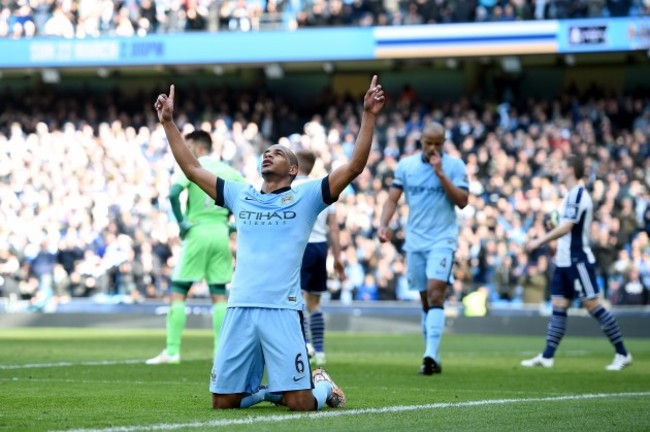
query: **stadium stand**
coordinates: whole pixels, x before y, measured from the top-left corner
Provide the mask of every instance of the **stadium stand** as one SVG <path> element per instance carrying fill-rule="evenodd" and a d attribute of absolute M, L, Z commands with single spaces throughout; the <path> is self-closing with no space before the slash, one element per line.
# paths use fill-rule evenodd
<path fill-rule="evenodd" d="M 254 31 L 272 29 L 289 30 L 302 27 L 365 26 L 389 26 L 475 22 L 506 22 L 518 20 L 531 20 L 636 16 L 650 15 L 650 2 L 638 0 L 563 1 L 553 0 L 469 0 L 457 1 L 441 0 L 433 1 L 411 0 L 356 1 L 334 0 L 248 0 L 135 0 L 115 1 L 73 0 L 69 1 L 41 0 L 6 0 L 0 3 L 0 37 L 18 38 L 40 36 L 65 37 L 93 37 L 109 35 L 129 37 L 157 33 L 172 33 L 188 31 Z"/>
<path fill-rule="evenodd" d="M 608 300 L 615 305 L 647 305 L 650 300 L 650 89 L 625 87 L 624 92 L 596 85 L 564 86 L 556 92 L 530 95 L 542 79 L 526 81 L 479 66 L 487 77 L 479 86 L 495 86 L 491 93 L 467 89 L 450 100 L 406 85 L 390 89 L 388 107 L 379 122 L 368 169 L 339 201 L 338 216 L 348 278 L 342 286 L 332 282 L 329 297 L 342 302 L 394 300 L 407 302 L 417 299 L 407 289 L 404 258 L 400 252 L 406 209 L 402 209 L 394 224 L 394 242 L 380 245 L 375 241 L 378 219 L 397 160 L 415 151 L 423 123 L 433 118 L 448 127 L 447 150 L 466 160 L 472 194 L 469 206 L 458 214 L 462 222 L 454 285 L 447 300 L 450 305 L 460 305 L 465 294 L 487 286 L 490 305 L 543 305 L 548 299 L 547 284 L 552 265 L 548 248 L 529 258 L 521 249 L 525 238 L 543 230 L 546 216 L 557 207 L 560 192 L 552 181 L 556 164 L 571 149 L 585 158 L 597 211 L 592 229 L 598 261 L 598 281 Z M 30 77 L 15 86 L 0 84 L 0 302 L 6 309 L 51 310 L 75 298 L 128 303 L 164 298 L 180 244 L 166 196 L 174 165 L 150 104 L 161 88 L 113 88 L 95 76 L 81 85 L 46 84 Z M 650 3 L 646 1 L 390 1 L 108 1 L 0 0 L 0 38 L 131 36 L 189 31 L 245 31 L 343 26 L 394 26 L 419 24 L 649 15 Z M 349 157 L 359 125 L 359 110 L 347 93 L 326 88 L 311 102 L 262 86 L 212 86 L 204 71 L 185 74 L 172 70 L 167 76 L 157 74 L 158 83 L 180 78 L 177 87 L 182 97 L 178 122 L 184 132 L 201 127 L 213 135 L 218 154 L 255 183 L 260 183 L 257 167 L 262 149 L 274 142 L 315 150 L 325 165 L 315 167 L 316 174 Z M 425 77 L 433 63 L 414 63 L 402 73 Z M 207 296 L 206 288 L 198 285 L 191 294 L 196 297 Z M 645 62 L 624 57 L 618 71 L 627 63 Z M 590 72 L 583 70 L 573 76 L 587 80 Z M 566 57 L 551 69 L 567 66 Z M 473 59 L 474 68 L 486 59 Z M 450 70 L 458 63 L 445 63 Z"/>
<path fill-rule="evenodd" d="M 368 169 L 340 201 L 338 213 L 348 278 L 344 287 L 332 286 L 332 299 L 356 298 L 373 277 L 376 291 L 371 297 L 380 300 L 411 300 L 405 289 L 404 262 L 399 250 L 404 211 L 394 225 L 398 232 L 395 242 L 378 246 L 375 240 L 377 218 L 397 159 L 414 151 L 423 122 L 433 117 L 449 127 L 447 149 L 467 160 L 472 193 L 470 205 L 458 215 L 463 219 L 455 285 L 448 300 L 452 304 L 479 285 L 489 287 L 491 302 L 523 303 L 524 299 L 546 300 L 546 291 L 531 297 L 527 291 L 545 286 L 549 270 L 547 251 L 530 260 L 521 250 L 526 234 L 543 230 L 544 216 L 556 206 L 559 192 L 551 182 L 553 167 L 573 145 L 587 161 L 597 209 L 593 230 L 600 264 L 600 283 L 615 304 L 647 304 L 650 285 L 650 195 L 647 190 L 650 177 L 650 99 L 641 93 L 617 98 L 604 95 L 589 98 L 569 90 L 553 101 L 533 100 L 507 108 L 469 100 L 439 105 L 417 99 L 408 89 L 392 96 L 388 111 L 380 124 Z M 8 240 L 0 249 L 1 295 L 30 302 L 30 309 L 45 308 L 51 302 L 65 302 L 71 297 L 104 296 L 128 302 L 164 296 L 179 244 L 166 196 L 174 166 L 153 112 L 143 107 L 154 95 L 113 92 L 89 97 L 53 88 L 39 88 L 37 99 L 32 93 L 5 91 L 1 100 L 0 139 L 0 235 Z M 197 126 L 212 132 L 220 154 L 255 183 L 260 181 L 257 169 L 260 151 L 272 141 L 316 150 L 327 167 L 348 156 L 358 124 L 357 108 L 342 100 L 323 111 L 291 112 L 287 102 L 262 92 L 230 94 L 217 88 L 199 93 L 192 88 L 180 88 L 179 94 L 187 93 L 179 111 L 184 114 L 179 123 L 185 132 Z M 198 286 L 195 296 L 205 295 Z M 289 125 L 282 118 L 295 118 Z"/>

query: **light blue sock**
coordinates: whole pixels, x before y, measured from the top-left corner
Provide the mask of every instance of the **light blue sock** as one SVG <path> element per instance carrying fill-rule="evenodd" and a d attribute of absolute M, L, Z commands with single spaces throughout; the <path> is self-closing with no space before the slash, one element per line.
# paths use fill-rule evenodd
<path fill-rule="evenodd" d="M 281 393 L 269 392 L 267 389 L 264 396 L 264 400 L 275 404 L 282 404 L 281 402 L 283 397 L 283 393 Z"/>
<path fill-rule="evenodd" d="M 425 346 L 426 346 L 427 340 L 427 318 L 428 312 L 422 311 L 421 318 L 421 322 L 422 332 L 424 339 Z"/>
<path fill-rule="evenodd" d="M 424 356 L 432 358 L 440 365 L 440 345 L 445 323 L 444 309 L 439 307 L 435 307 L 428 310 L 426 321 L 426 336 L 427 334 L 425 352 Z"/>
<path fill-rule="evenodd" d="M 327 398 L 331 395 L 332 391 L 332 387 L 330 383 L 326 381 L 320 381 L 315 384 L 313 391 L 312 389 L 312 393 L 316 400 L 317 406 L 317 410 L 322 409 L 326 402 Z"/>
<path fill-rule="evenodd" d="M 240 408 L 248 408 L 261 402 L 265 400 L 265 397 L 269 390 L 265 388 L 260 390 L 256 393 L 251 394 L 243 398 L 240 403 Z"/>

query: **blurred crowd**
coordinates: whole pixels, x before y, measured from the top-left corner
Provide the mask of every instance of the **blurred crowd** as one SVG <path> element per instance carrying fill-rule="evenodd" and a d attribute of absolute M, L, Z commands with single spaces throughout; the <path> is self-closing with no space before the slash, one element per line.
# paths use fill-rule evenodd
<path fill-rule="evenodd" d="M 452 23 L 526 20 L 636 16 L 650 16 L 650 0 L 0 0 L 0 37 L 18 38 L 40 36 L 74 37 L 127 36 L 190 31 L 252 31 L 268 29 L 293 29 L 305 27 L 352 26 L 389 26 Z"/>
<path fill-rule="evenodd" d="M 650 95 L 638 93 L 613 98 L 590 88 L 588 97 L 571 88 L 553 100 L 522 99 L 519 103 L 491 103 L 467 98 L 445 103 L 419 99 L 416 92 L 407 86 L 388 97 L 387 106 L 377 121 L 376 134 L 367 169 L 338 200 L 337 213 L 347 278 L 341 283 L 332 278 L 329 296 L 346 302 L 358 300 L 418 300 L 408 288 L 402 246 L 407 207 L 399 208 L 391 227 L 397 232 L 392 243 L 379 243 L 375 234 L 397 160 L 414 152 L 424 124 L 434 119 L 447 127 L 446 151 L 466 161 L 471 191 L 469 205 L 458 213 L 461 228 L 453 284 L 448 294 L 448 304 L 459 304 L 465 295 L 478 290 L 487 293 L 490 305 L 542 305 L 547 302 L 552 250 L 547 248 L 529 256 L 522 249 L 527 237 L 538 235 L 545 229 L 546 218 L 559 204 L 564 189 L 555 181 L 558 164 L 570 151 L 580 154 L 586 162 L 588 187 L 595 202 L 595 218 L 591 228 L 594 249 L 598 260 L 598 283 L 612 304 L 647 305 L 650 289 Z M 92 93 L 89 89 L 76 91 L 45 87 L 23 91 L 5 90 L 0 99 L 0 295 L 39 311 L 80 296 L 128 303 L 167 296 L 171 270 L 175 266 L 181 244 L 167 197 L 176 166 L 151 104 L 156 95 L 142 91 Z M 360 121 L 362 96 L 340 96 L 326 90 L 309 108 L 294 109 L 291 103 L 263 90 L 252 91 L 185 86 L 177 88 L 177 123 L 183 134 L 199 127 L 213 134 L 215 155 L 241 171 L 254 186 L 262 184 L 258 169 L 262 152 L 270 143 L 281 142 L 295 149 L 310 148 L 320 156 L 313 174 L 318 178 L 351 156 Z M 198 283 L 191 292 L 194 297 L 208 296 L 206 287 Z"/>

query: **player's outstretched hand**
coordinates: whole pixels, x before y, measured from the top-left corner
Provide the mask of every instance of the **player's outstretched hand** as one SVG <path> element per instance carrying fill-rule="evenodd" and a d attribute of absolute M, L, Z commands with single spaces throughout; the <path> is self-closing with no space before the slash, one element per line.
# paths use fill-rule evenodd
<path fill-rule="evenodd" d="M 154 107 L 157 113 L 160 122 L 163 123 L 171 121 L 173 117 L 174 104 L 175 90 L 175 86 L 172 84 L 170 87 L 169 95 L 161 94 L 159 95 L 154 104 Z"/>
<path fill-rule="evenodd" d="M 378 76 L 374 74 L 369 88 L 365 95 L 364 100 L 364 111 L 374 114 L 378 114 L 384 106 L 385 102 L 385 97 L 384 92 L 382 86 L 378 82 Z"/>

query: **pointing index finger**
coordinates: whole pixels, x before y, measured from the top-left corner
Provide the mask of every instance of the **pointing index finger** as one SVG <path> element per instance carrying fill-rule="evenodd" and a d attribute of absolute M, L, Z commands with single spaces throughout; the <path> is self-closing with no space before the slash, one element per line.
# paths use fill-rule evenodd
<path fill-rule="evenodd" d="M 373 89 L 377 84 L 377 75 L 373 75 L 372 80 L 370 85 L 370 89 Z"/>
<path fill-rule="evenodd" d="M 172 84 L 170 87 L 169 98 L 173 100 L 174 99 L 175 91 L 175 86 Z"/>

